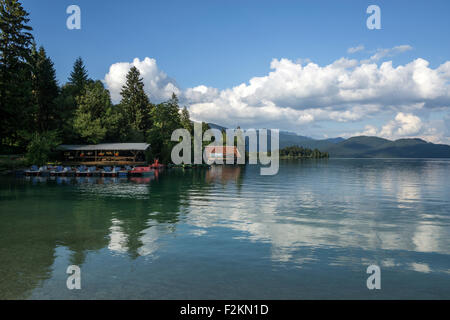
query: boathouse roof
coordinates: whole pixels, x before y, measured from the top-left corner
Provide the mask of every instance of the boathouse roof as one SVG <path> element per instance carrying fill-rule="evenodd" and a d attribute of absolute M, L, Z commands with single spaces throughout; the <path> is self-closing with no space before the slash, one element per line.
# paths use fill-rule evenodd
<path fill-rule="evenodd" d="M 147 149 L 150 145 L 146 143 L 102 143 L 104 144 L 88 145 L 62 145 L 58 146 L 59 151 L 60 150 L 74 151 L 78 150 L 82 151 L 107 150 L 130 150 L 143 151 Z"/>

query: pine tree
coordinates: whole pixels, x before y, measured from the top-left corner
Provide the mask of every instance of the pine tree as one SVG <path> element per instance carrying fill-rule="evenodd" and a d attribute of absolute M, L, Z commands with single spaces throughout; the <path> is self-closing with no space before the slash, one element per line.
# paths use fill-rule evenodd
<path fill-rule="evenodd" d="M 180 114 L 179 100 L 176 94 L 174 93 L 172 93 L 171 99 L 168 100 L 167 105 L 170 110 L 170 112 L 173 116 L 172 120 L 173 119 L 177 119 L 177 122 L 179 122 L 179 112 Z"/>
<path fill-rule="evenodd" d="M 159 159 L 162 163 L 166 163 L 170 162 L 171 151 L 176 142 L 171 141 L 171 136 L 174 130 L 178 129 L 183 127 L 181 120 L 180 110 L 178 104 L 178 99 L 176 95 L 172 93 L 172 98 L 165 102 L 156 105 L 152 111 L 153 127 L 149 130 L 148 141 L 152 145 L 151 152 L 151 156 L 155 159 Z"/>
<path fill-rule="evenodd" d="M 61 133 L 61 136 L 64 137 L 64 143 L 71 144 L 77 144 L 82 142 L 78 139 L 79 137 L 74 130 L 73 126 L 75 114 L 77 107 L 76 99 L 77 95 L 75 86 L 69 83 L 65 83 L 60 89 L 60 93 L 55 102 L 58 109 L 58 114 L 59 118 L 58 129 Z"/>
<path fill-rule="evenodd" d="M 108 121 L 107 116 L 107 110 L 111 107 L 111 103 L 109 91 L 105 89 L 101 81 L 97 81 L 87 85 L 84 94 L 77 97 L 77 102 L 78 108 L 75 114 L 74 127 L 77 133 L 88 143 L 100 143 L 106 135 L 108 130 L 107 125 Z"/>
<path fill-rule="evenodd" d="M 121 93 L 122 97 L 121 104 L 128 124 L 131 129 L 137 131 L 142 134 L 144 140 L 151 125 L 151 117 L 150 115 L 153 107 L 149 100 L 149 99 L 144 90 L 144 84 L 139 71 L 136 67 L 132 67 L 126 77 L 126 83 L 123 87 Z"/>
<path fill-rule="evenodd" d="M 56 74 L 53 63 L 49 57 L 47 56 L 44 48 L 40 47 L 39 51 L 33 50 L 32 69 L 32 73 L 33 95 L 35 106 L 34 118 L 37 131 L 41 133 L 50 130 L 56 129 L 58 125 L 59 116 L 56 103 L 56 99 L 59 94 L 59 88 L 56 78 Z"/>
<path fill-rule="evenodd" d="M 21 132 L 27 130 L 27 126 L 28 112 L 31 107 L 31 70 L 28 63 L 31 56 L 31 46 L 33 39 L 33 35 L 29 32 L 33 29 L 27 25 L 29 21 L 28 14 L 24 9 L 18 0 L 0 0 L 0 131 L 2 143 L 9 144 L 16 144 L 20 138 Z"/>
<path fill-rule="evenodd" d="M 181 111 L 180 120 L 183 128 L 187 130 L 192 134 L 193 132 L 193 124 L 191 120 L 190 121 L 190 116 L 189 112 L 185 106 Z"/>
<path fill-rule="evenodd" d="M 76 89 L 75 93 L 77 96 L 83 93 L 83 91 L 89 80 L 88 79 L 88 73 L 81 57 L 80 57 L 76 59 L 76 60 L 73 67 L 73 70 L 70 75 L 69 79 L 68 79 L 70 84 L 74 85 Z"/>

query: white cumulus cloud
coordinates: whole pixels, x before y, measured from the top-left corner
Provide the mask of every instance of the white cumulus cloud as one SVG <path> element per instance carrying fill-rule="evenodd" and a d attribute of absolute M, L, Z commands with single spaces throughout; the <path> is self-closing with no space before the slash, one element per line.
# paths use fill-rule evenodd
<path fill-rule="evenodd" d="M 250 125 L 270 122 L 274 124 L 282 122 L 286 125 L 296 126 L 315 121 L 331 120 L 340 122 L 355 121 L 385 111 L 402 111 L 419 109 L 448 108 L 450 104 L 449 68 L 450 61 L 435 69 L 431 68 L 426 60 L 419 58 L 405 65 L 393 67 L 391 60 L 380 65 L 373 63 L 362 64 L 355 60 L 342 58 L 324 67 L 311 63 L 304 66 L 287 59 L 273 60 L 271 64 L 271 71 L 266 76 L 251 78 L 248 83 L 243 83 L 230 89 L 220 90 L 204 87 L 202 91 L 198 90 L 194 100 L 188 101 L 191 113 L 197 118 L 213 122 L 229 121 L 227 125 L 234 125 L 238 122 Z"/>
<path fill-rule="evenodd" d="M 121 98 L 120 93 L 126 81 L 126 76 L 131 67 L 135 67 L 139 70 L 144 83 L 144 88 L 146 92 L 153 101 L 161 101 L 170 98 L 173 92 L 180 95 L 180 91 L 177 86 L 175 81 L 167 76 L 163 71 L 159 70 L 155 59 L 146 57 L 143 61 L 136 58 L 131 63 L 127 62 L 122 62 L 116 63 L 110 66 L 109 71 L 105 76 L 104 82 L 111 93 L 111 97 L 114 102 L 118 102 Z"/>
<path fill-rule="evenodd" d="M 365 49 L 365 46 L 363 45 L 359 45 L 355 47 L 352 47 L 348 48 L 347 52 L 350 54 L 353 54 L 357 52 L 361 51 Z"/>
<path fill-rule="evenodd" d="M 342 133 L 341 136 L 345 137 L 360 136 L 377 136 L 392 140 L 396 140 L 402 138 L 420 138 L 429 142 L 438 143 L 450 144 L 450 137 L 449 126 L 447 123 L 449 119 L 431 120 L 422 120 L 419 116 L 409 113 L 400 112 L 395 115 L 394 119 L 390 120 L 379 128 L 373 125 L 366 125 L 363 131 Z"/>
<path fill-rule="evenodd" d="M 438 139 L 415 113 L 431 113 L 435 111 L 447 111 L 450 107 L 450 60 L 435 68 L 430 67 L 429 62 L 422 58 L 418 58 L 408 63 L 394 67 L 392 61 L 377 63 L 373 61 L 364 62 L 353 59 L 341 58 L 327 65 L 322 66 L 312 62 L 284 59 L 273 59 L 270 65 L 270 70 L 266 75 L 252 78 L 247 82 L 223 90 L 205 85 L 180 90 L 175 81 L 159 69 L 154 59 L 146 58 L 142 61 L 136 58 L 131 63 L 127 62 L 116 63 L 111 66 L 104 80 L 115 102 L 120 101 L 120 92 L 129 68 L 134 65 L 139 69 L 144 80 L 146 91 L 153 102 L 168 99 L 173 91 L 180 97 L 181 103 L 188 106 L 191 116 L 194 120 L 212 122 L 231 127 L 239 125 L 244 128 L 255 127 L 277 128 L 299 132 L 303 128 L 314 125 L 322 121 L 329 121 L 339 123 L 364 121 L 388 114 L 395 114 L 395 118 L 379 129 L 369 126 L 364 129 L 368 134 L 389 137 L 411 136 L 423 134 Z M 377 60 L 395 53 L 410 50 L 410 46 L 404 45 L 378 52 L 371 60 Z"/>
<path fill-rule="evenodd" d="M 412 114 L 405 114 L 401 112 L 396 115 L 395 119 L 383 126 L 379 135 L 383 137 L 391 138 L 409 136 L 413 136 L 418 134 L 422 128 L 422 122 L 419 117 Z"/>
<path fill-rule="evenodd" d="M 371 56 L 368 60 L 364 60 L 363 63 L 370 62 L 375 62 L 380 60 L 386 57 L 391 57 L 400 53 L 402 53 L 414 49 L 409 45 L 400 45 L 392 48 L 378 49 L 375 54 Z"/>

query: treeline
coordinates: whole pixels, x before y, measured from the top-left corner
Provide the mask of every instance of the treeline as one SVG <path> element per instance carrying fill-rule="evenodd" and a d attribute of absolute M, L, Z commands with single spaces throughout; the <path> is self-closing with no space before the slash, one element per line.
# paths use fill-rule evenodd
<path fill-rule="evenodd" d="M 29 15 L 18 0 L 0 0 L 0 120 L 1 140 L 0 153 L 27 153 L 30 162 L 45 162 L 57 144 L 81 144 L 111 142 L 147 142 L 151 144 L 148 161 L 158 158 L 163 163 L 169 162 L 171 149 L 176 142 L 170 142 L 172 131 L 178 128 L 185 128 L 192 132 L 193 126 L 186 107 L 180 110 L 178 98 L 174 93 L 168 101 L 157 104 L 152 103 L 144 90 L 144 83 L 137 68 L 133 67 L 129 70 L 121 94 L 122 99 L 119 104 L 113 104 L 109 92 L 99 80 L 90 79 L 85 65 L 81 57 L 76 60 L 67 83 L 59 85 L 53 63 L 43 47 L 37 47 L 29 25 Z M 204 131 L 208 127 L 204 124 Z"/>
<path fill-rule="evenodd" d="M 281 148 L 279 152 L 280 158 L 316 158 L 314 159 L 322 158 L 328 158 L 329 154 L 326 152 L 322 152 L 317 149 L 312 150 L 312 149 L 305 148 L 297 146 L 291 146 L 282 149 Z"/>

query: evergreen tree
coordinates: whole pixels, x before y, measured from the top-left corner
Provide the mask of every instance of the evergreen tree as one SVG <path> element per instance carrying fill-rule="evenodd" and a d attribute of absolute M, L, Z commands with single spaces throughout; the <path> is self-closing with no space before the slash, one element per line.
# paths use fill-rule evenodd
<path fill-rule="evenodd" d="M 125 121 L 124 114 L 123 110 L 120 105 L 112 105 L 107 108 L 105 115 L 105 119 L 104 123 L 107 130 L 104 140 L 110 142 L 127 142 L 136 140 L 129 135 Z"/>
<path fill-rule="evenodd" d="M 156 105 L 152 112 L 153 125 L 148 132 L 148 141 L 151 145 L 151 157 L 154 159 L 159 159 L 162 163 L 166 163 L 170 162 L 171 151 L 176 142 L 171 141 L 171 136 L 173 131 L 183 127 L 180 115 L 177 96 L 173 94 L 171 99 L 165 102 Z"/>
<path fill-rule="evenodd" d="M 175 93 L 172 93 L 172 97 L 164 104 L 166 108 L 165 114 L 167 114 L 167 117 L 166 122 L 169 128 L 173 130 L 178 129 L 183 127 L 183 125 L 181 121 L 181 117 L 179 104 L 179 100 Z M 170 134 L 172 133 L 171 131 Z"/>
<path fill-rule="evenodd" d="M 136 67 L 132 67 L 129 71 L 126 77 L 126 83 L 123 87 L 121 93 L 122 97 L 121 106 L 123 109 L 126 121 L 130 129 L 141 133 L 143 138 L 145 139 L 147 132 L 151 126 L 151 112 L 153 107 L 149 100 L 149 99 L 144 90 L 144 84 L 139 71 Z"/>
<path fill-rule="evenodd" d="M 77 109 L 76 96 L 77 96 L 76 87 L 69 83 L 67 83 L 61 87 L 59 96 L 57 98 L 55 103 L 58 109 L 59 121 L 58 125 L 58 129 L 61 133 L 61 136 L 64 137 L 64 143 L 75 144 L 81 143 L 79 136 L 76 132 L 74 128 L 74 121 L 75 113 Z"/>
<path fill-rule="evenodd" d="M 59 94 L 59 89 L 56 78 L 56 74 L 53 63 L 46 53 L 42 46 L 39 51 L 33 50 L 32 65 L 32 73 L 33 95 L 35 107 L 34 118 L 36 129 L 38 132 L 42 132 L 58 128 L 59 118 L 56 102 L 56 99 Z"/>
<path fill-rule="evenodd" d="M 281 158 L 328 158 L 329 154 L 326 152 L 322 152 L 317 149 L 313 150 L 297 146 L 290 146 L 279 150 L 279 154 Z"/>
<path fill-rule="evenodd" d="M 59 128 L 64 138 L 64 143 L 81 143 L 85 140 L 80 138 L 80 136 L 74 126 L 76 112 L 78 107 L 77 104 L 77 98 L 85 93 L 85 88 L 95 82 L 88 78 L 88 73 L 81 57 L 78 57 L 73 65 L 73 69 L 68 80 L 70 81 L 61 87 L 60 94 L 57 100 L 58 112 L 60 116 L 60 124 Z"/>
<path fill-rule="evenodd" d="M 111 101 L 109 91 L 105 89 L 101 81 L 97 81 L 87 85 L 84 94 L 77 97 L 78 108 L 75 114 L 74 127 L 77 133 L 83 138 L 85 142 L 92 143 L 98 143 L 102 141 L 106 135 L 108 130 L 107 126 L 108 122 L 106 117 L 107 111 L 111 106 Z"/>
<path fill-rule="evenodd" d="M 181 112 L 180 119 L 182 127 L 187 130 L 192 134 L 193 132 L 193 124 L 191 120 L 190 121 L 190 116 L 189 112 L 186 107 L 184 107 Z"/>
<path fill-rule="evenodd" d="M 2 144 L 17 144 L 24 134 L 20 133 L 28 130 L 27 129 L 28 112 L 31 107 L 31 69 L 28 63 L 31 55 L 31 46 L 33 39 L 33 35 L 29 32 L 33 29 L 27 25 L 29 21 L 28 14 L 24 9 L 18 0 L 0 0 L 0 131 Z"/>
<path fill-rule="evenodd" d="M 88 73 L 81 57 L 80 57 L 76 59 L 76 60 L 73 67 L 73 71 L 72 71 L 68 80 L 71 85 L 75 86 L 75 92 L 76 96 L 77 96 L 83 93 L 83 91 L 89 80 L 88 77 Z"/>

